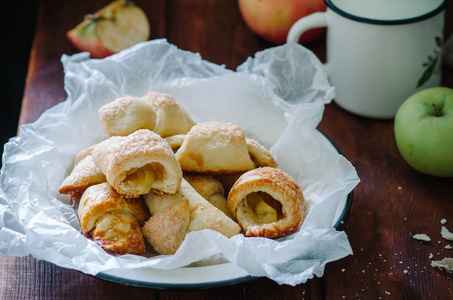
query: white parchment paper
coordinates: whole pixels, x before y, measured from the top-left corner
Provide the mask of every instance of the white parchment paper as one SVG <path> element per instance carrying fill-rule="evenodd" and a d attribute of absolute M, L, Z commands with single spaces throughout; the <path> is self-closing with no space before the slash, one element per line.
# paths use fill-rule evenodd
<path fill-rule="evenodd" d="M 353 253 L 345 233 L 334 229 L 332 225 L 338 205 L 358 184 L 359 179 L 353 166 L 341 155 L 320 141 L 316 128 L 322 117 L 324 106 L 334 98 L 334 89 L 329 84 L 322 65 L 313 53 L 296 43 L 267 49 L 246 60 L 236 71 L 205 61 L 197 54 L 182 50 L 162 39 L 145 42 L 102 60 L 93 60 L 85 53 L 62 57 L 65 75 L 65 89 L 68 95 L 67 100 L 46 111 L 36 122 L 21 127 L 19 136 L 11 139 L 5 146 L 1 175 L 0 198 L 0 252 L 5 255 L 22 256 L 31 255 L 63 267 L 94 275 L 110 269 L 150 267 L 160 269 L 179 268 L 218 255 L 244 269 L 252 276 L 266 276 L 282 284 L 297 285 L 314 276 L 322 276 L 325 264 Z M 67 198 L 58 193 L 58 187 L 73 167 L 75 157 L 78 152 L 106 138 L 99 121 L 98 109 L 103 105 L 123 95 L 142 96 L 152 90 L 168 93 L 182 104 L 195 121 L 222 121 L 236 123 L 250 136 L 269 148 L 282 169 L 290 174 L 298 181 L 310 203 L 307 216 L 299 232 L 281 239 L 249 238 L 239 235 L 229 239 L 213 231 L 191 232 L 175 255 L 147 257 L 131 255 L 110 255 L 81 234 L 76 212 Z"/>

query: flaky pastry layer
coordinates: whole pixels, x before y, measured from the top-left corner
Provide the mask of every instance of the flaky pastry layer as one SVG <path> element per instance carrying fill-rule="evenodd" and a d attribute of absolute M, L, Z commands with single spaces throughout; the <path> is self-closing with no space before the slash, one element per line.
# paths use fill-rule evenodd
<path fill-rule="evenodd" d="M 228 207 L 233 216 L 235 217 L 247 236 L 253 236 L 274 238 L 284 236 L 293 233 L 299 229 L 302 223 L 302 219 L 304 208 L 304 197 L 302 191 L 299 186 L 291 176 L 279 169 L 270 167 L 262 167 L 244 173 L 236 182 L 230 191 L 228 198 Z M 265 221 L 274 218 L 271 222 Z"/>
<path fill-rule="evenodd" d="M 98 144 L 94 149 L 92 154 L 94 162 L 105 175 L 108 183 L 119 193 L 128 197 L 136 197 L 150 192 L 162 194 L 173 194 L 177 192 L 181 183 L 182 175 L 182 170 L 171 148 L 166 141 L 157 134 L 149 130 L 140 129 L 127 136 L 114 136 Z"/>

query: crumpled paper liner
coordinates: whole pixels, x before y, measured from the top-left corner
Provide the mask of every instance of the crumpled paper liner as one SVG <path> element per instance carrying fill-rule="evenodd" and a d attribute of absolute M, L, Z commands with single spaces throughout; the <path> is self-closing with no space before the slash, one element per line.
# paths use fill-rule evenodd
<path fill-rule="evenodd" d="M 326 263 L 340 259 L 352 253 L 346 234 L 333 228 L 337 206 L 360 182 L 355 169 L 345 158 L 321 141 L 316 128 L 321 119 L 324 108 L 334 97 L 334 90 L 329 84 L 322 65 L 313 53 L 298 44 L 289 44 L 261 51 L 238 67 L 236 72 L 203 60 L 200 55 L 179 49 L 165 40 L 155 40 L 140 44 L 102 60 L 91 60 L 86 52 L 62 58 L 65 74 L 65 88 L 68 95 L 67 100 L 46 111 L 36 122 L 21 127 L 19 136 L 11 139 L 5 146 L 1 176 L 0 199 L 0 252 L 6 255 L 22 256 L 31 255 L 63 267 L 94 275 L 112 269 L 128 269 L 146 267 L 161 269 L 178 268 L 218 256 L 231 262 L 254 276 L 266 276 L 281 284 L 297 285 L 314 276 L 322 276 Z M 180 249 L 174 256 L 159 256 L 111 255 L 81 234 L 76 213 L 68 198 L 58 194 L 58 187 L 72 168 L 77 153 L 107 137 L 100 124 L 98 109 L 103 105 L 123 95 L 142 96 L 152 90 L 170 94 L 183 106 L 196 122 L 207 121 L 220 121 L 236 123 L 250 136 L 269 148 L 283 170 L 289 173 L 298 181 L 310 203 L 307 216 L 299 232 L 281 239 L 249 238 L 239 235 L 229 239 L 216 232 L 207 230 L 188 234 Z"/>

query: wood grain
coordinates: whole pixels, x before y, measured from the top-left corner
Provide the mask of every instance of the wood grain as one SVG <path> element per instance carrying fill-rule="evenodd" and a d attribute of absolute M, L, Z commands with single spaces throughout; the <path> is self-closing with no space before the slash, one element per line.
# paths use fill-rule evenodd
<path fill-rule="evenodd" d="M 453 255 L 453 250 L 444 249 L 448 243 L 440 237 L 441 219 L 447 218 L 447 227 L 453 232 L 453 180 L 436 178 L 420 174 L 410 168 L 399 155 L 393 133 L 393 121 L 372 120 L 353 115 L 341 109 L 334 102 L 326 106 L 324 116 L 319 128 L 357 169 L 361 182 L 354 192 L 353 205 L 348 218 L 342 228 L 348 236 L 355 255 L 328 264 L 322 278 L 315 278 L 295 287 L 280 285 L 266 278 L 213 289 L 181 291 L 163 290 L 124 286 L 28 257 L 16 257 L 0 255 L 0 299 L 231 299 L 453 299 L 453 275 L 431 267 L 430 253 L 437 259 Z M 274 46 L 253 34 L 242 20 L 236 1 L 220 0 L 156 0 L 152 1 L 136 0 L 137 5 L 144 9 L 150 20 L 152 39 L 165 38 L 182 49 L 199 53 L 205 59 L 233 70 L 256 52 Z M 73 1 L 41 0 L 19 125 L 35 121 L 45 110 L 66 99 L 63 69 L 60 61 L 62 54 L 71 55 L 77 52 L 65 37 L 66 32 L 77 24 L 87 12 L 95 12 L 110 0 Z M 324 36 L 308 46 L 323 62 L 326 58 L 325 41 Z M 453 34 L 453 5 L 450 0 L 446 12 L 446 38 Z M 444 86 L 453 87 L 453 69 L 444 66 Z M 411 237 L 417 233 L 425 233 L 432 237 L 432 242 L 420 242 Z"/>

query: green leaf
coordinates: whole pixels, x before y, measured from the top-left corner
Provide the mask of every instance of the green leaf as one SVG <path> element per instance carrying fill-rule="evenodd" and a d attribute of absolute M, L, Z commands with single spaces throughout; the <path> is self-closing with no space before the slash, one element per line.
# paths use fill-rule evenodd
<path fill-rule="evenodd" d="M 435 39 L 436 44 L 438 47 L 442 47 L 442 38 L 438 36 L 436 36 Z"/>
<path fill-rule="evenodd" d="M 423 73 L 417 83 L 416 88 L 418 88 L 424 85 L 431 77 L 435 69 L 437 63 L 438 57 L 435 57 L 435 58 L 429 65 Z"/>

